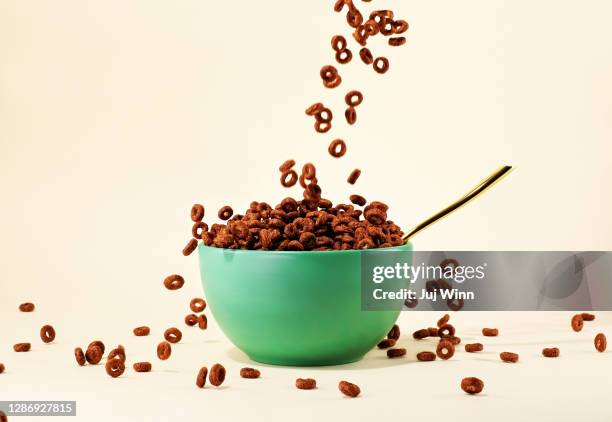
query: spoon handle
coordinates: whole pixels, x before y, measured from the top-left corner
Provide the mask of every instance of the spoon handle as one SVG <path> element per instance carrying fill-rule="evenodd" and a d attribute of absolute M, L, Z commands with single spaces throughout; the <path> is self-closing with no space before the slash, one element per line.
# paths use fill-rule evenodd
<path fill-rule="evenodd" d="M 421 223 L 411 230 L 403 239 L 406 244 L 413 236 L 414 236 L 426 228 L 437 222 L 477 197 L 491 187 L 505 176 L 512 170 L 512 166 L 502 166 L 461 198 L 452 204 Z"/>

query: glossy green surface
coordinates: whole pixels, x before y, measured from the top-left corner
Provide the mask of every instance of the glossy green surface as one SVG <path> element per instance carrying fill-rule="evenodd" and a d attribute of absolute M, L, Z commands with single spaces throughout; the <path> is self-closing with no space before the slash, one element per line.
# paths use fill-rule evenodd
<path fill-rule="evenodd" d="M 312 252 L 290 252 L 231 250 L 208 247 L 201 245 L 199 251 L 200 271 L 206 299 L 216 321 L 229 339 L 252 359 L 263 363 L 296 366 L 313 366 L 342 364 L 359 360 L 385 336 L 399 316 L 399 311 L 361 311 L 361 257 L 367 250 Z M 400 247 L 384 249 L 389 251 L 412 250 L 409 244 Z"/>

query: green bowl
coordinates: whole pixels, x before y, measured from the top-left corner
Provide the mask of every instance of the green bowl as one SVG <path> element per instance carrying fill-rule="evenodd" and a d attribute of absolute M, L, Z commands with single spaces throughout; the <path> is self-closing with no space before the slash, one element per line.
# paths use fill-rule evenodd
<path fill-rule="evenodd" d="M 371 250 L 325 251 L 317 252 L 227 250 L 199 245 L 200 272 L 206 299 L 217 323 L 233 344 L 248 355 L 252 360 L 268 364 L 295 366 L 317 366 L 342 364 L 358 361 L 385 336 L 398 318 L 400 310 L 388 311 L 361 311 L 361 258 Z M 411 251 L 413 245 L 407 244 L 399 247 L 378 249 L 372 251 Z"/>

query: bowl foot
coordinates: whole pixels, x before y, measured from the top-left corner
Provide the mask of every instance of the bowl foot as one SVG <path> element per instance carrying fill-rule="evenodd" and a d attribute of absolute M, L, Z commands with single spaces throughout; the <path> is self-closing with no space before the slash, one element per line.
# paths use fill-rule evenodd
<path fill-rule="evenodd" d="M 342 365 L 356 362 L 362 360 L 365 355 L 351 356 L 346 356 L 330 358 L 322 357 L 296 358 L 288 358 L 282 357 L 247 354 L 250 359 L 256 362 L 270 365 L 303 367 L 326 366 Z"/>

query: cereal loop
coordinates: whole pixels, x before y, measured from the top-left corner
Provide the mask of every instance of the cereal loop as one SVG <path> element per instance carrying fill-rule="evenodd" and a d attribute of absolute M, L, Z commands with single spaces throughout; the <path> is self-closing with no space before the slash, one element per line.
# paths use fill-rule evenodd
<path fill-rule="evenodd" d="M 334 139 L 330 144 L 328 148 L 328 150 L 329 154 L 336 158 L 339 158 L 343 156 L 346 152 L 346 145 L 344 141 L 340 139 Z"/>
<path fill-rule="evenodd" d="M 280 180 L 283 187 L 289 188 L 293 186 L 297 183 L 298 177 L 297 173 L 293 170 L 290 170 L 283 173 L 282 172 L 281 178 Z"/>
<path fill-rule="evenodd" d="M 191 218 L 193 222 L 200 222 L 203 218 L 205 214 L 205 209 L 203 205 L 199 204 L 194 204 L 191 209 Z"/>
<path fill-rule="evenodd" d="M 56 336 L 56 333 L 54 329 L 51 325 L 44 325 L 40 330 L 40 336 L 41 340 L 45 343 L 48 343 L 53 342 Z"/>
<path fill-rule="evenodd" d="M 175 290 L 179 289 L 183 287 L 185 281 L 183 277 L 182 276 L 177 274 L 174 274 L 169 276 L 164 279 L 164 286 L 169 290 Z"/>
<path fill-rule="evenodd" d="M 383 57 L 377 57 L 373 62 L 373 66 L 375 71 L 380 74 L 383 74 L 387 72 L 389 68 L 389 62 L 387 58 Z"/>

